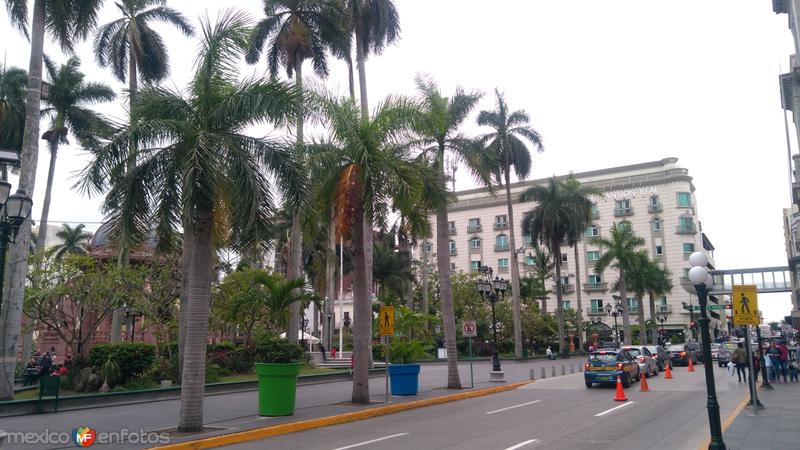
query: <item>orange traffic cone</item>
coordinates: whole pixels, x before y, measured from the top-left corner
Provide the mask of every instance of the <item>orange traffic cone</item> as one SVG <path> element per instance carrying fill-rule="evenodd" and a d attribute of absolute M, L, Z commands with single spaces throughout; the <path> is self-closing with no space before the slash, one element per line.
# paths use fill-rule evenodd
<path fill-rule="evenodd" d="M 693 363 L 691 357 L 688 362 L 688 372 L 692 372 L 696 371 L 694 369 Z"/>
<path fill-rule="evenodd" d="M 616 401 L 628 401 L 627 397 L 625 395 L 620 376 L 617 377 L 616 391 L 616 395 L 614 399 Z"/>
<path fill-rule="evenodd" d="M 664 366 L 666 370 L 665 379 L 673 379 L 671 372 L 670 365 L 668 364 Z"/>
<path fill-rule="evenodd" d="M 649 392 L 649 388 L 647 382 L 647 378 L 646 373 L 642 373 L 641 377 L 640 390 L 642 392 Z"/>

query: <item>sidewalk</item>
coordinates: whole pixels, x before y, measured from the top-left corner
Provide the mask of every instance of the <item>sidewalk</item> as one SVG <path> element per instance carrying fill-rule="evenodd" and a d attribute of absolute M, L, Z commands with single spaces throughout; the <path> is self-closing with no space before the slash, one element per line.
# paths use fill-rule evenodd
<path fill-rule="evenodd" d="M 800 383 L 775 383 L 773 391 L 758 390 L 759 401 L 766 407 L 755 412 L 749 407 L 744 408 L 723 434 L 723 439 L 728 449 L 737 450 L 792 449 L 800 448 Z"/>

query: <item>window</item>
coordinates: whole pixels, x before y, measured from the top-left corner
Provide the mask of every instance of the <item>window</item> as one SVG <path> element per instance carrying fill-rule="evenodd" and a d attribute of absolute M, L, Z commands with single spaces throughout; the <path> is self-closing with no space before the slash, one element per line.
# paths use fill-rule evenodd
<path fill-rule="evenodd" d="M 667 305 L 667 297 L 665 296 L 661 296 L 658 300 L 658 301 L 657 305 L 662 306 L 662 305 L 665 306 Z"/>
<path fill-rule="evenodd" d="M 495 224 L 499 226 L 507 226 L 508 222 L 507 215 L 500 215 L 495 217 Z"/>
<path fill-rule="evenodd" d="M 654 209 L 660 207 L 660 201 L 658 195 L 654 195 L 649 198 L 649 206 Z"/>
<path fill-rule="evenodd" d="M 456 245 L 455 241 L 451 240 L 449 242 L 449 251 L 451 255 L 457 254 L 456 253 Z"/>
<path fill-rule="evenodd" d="M 564 285 L 568 285 L 569 283 L 569 276 L 562 276 L 561 279 L 561 284 Z"/>
<path fill-rule="evenodd" d="M 632 232 L 632 226 L 630 222 L 626 221 L 623 221 L 619 223 L 618 226 L 619 227 L 627 232 Z"/>
<path fill-rule="evenodd" d="M 455 222 L 453 221 L 449 221 L 448 224 L 448 230 L 451 232 L 455 232 L 456 228 L 455 226 Z"/>
<path fill-rule="evenodd" d="M 592 262 L 593 262 L 597 261 L 600 257 L 600 251 L 593 250 L 591 251 L 587 251 L 587 261 Z"/>
<path fill-rule="evenodd" d="M 627 301 L 628 308 L 629 312 L 636 311 L 638 311 L 638 299 L 636 298 L 628 298 Z"/>
<path fill-rule="evenodd" d="M 694 224 L 693 217 L 688 216 L 684 216 L 679 218 L 679 232 L 694 232 L 695 228 Z"/>
<path fill-rule="evenodd" d="M 677 192 L 677 203 L 679 208 L 691 208 L 692 204 L 691 193 L 685 192 Z"/>
<path fill-rule="evenodd" d="M 481 247 L 481 239 L 477 237 L 473 237 L 475 238 L 470 239 L 470 248 L 475 249 L 477 249 Z"/>
<path fill-rule="evenodd" d="M 598 284 L 602 282 L 601 279 L 601 277 L 602 276 L 594 274 L 596 275 L 589 275 L 588 280 L 589 284 Z"/>
<path fill-rule="evenodd" d="M 498 259 L 498 267 L 501 268 L 508 268 L 509 266 L 509 259 L 507 258 L 502 258 Z"/>
<path fill-rule="evenodd" d="M 688 280 L 688 275 L 690 268 L 684 268 L 683 271 L 683 278 L 687 278 Z"/>
<path fill-rule="evenodd" d="M 523 234 L 523 239 L 525 244 L 527 245 L 531 245 L 532 243 L 532 236 L 529 234 Z"/>
<path fill-rule="evenodd" d="M 663 246 L 661 245 L 656 245 L 655 248 L 655 255 L 658 256 L 662 256 L 663 254 Z"/>
<path fill-rule="evenodd" d="M 481 266 L 481 261 L 471 261 L 470 264 L 470 269 L 473 270 L 480 270 Z"/>
<path fill-rule="evenodd" d="M 495 244 L 498 250 L 499 249 L 508 249 L 509 243 L 508 236 L 503 234 L 496 236 L 496 240 Z"/>
<path fill-rule="evenodd" d="M 592 203 L 591 206 L 591 214 L 593 218 L 599 218 L 599 211 L 596 203 Z"/>
<path fill-rule="evenodd" d="M 535 258 L 532 256 L 529 255 L 525 257 L 525 264 L 531 266 L 535 264 Z"/>
<path fill-rule="evenodd" d="M 625 199 L 623 200 L 617 200 L 615 203 L 615 214 L 620 215 L 626 215 L 631 213 L 631 206 L 630 199 Z"/>
<path fill-rule="evenodd" d="M 694 243 L 683 243 L 683 253 L 687 253 L 689 254 L 694 252 L 695 251 L 695 247 Z"/>
<path fill-rule="evenodd" d="M 591 312 L 603 312 L 603 300 L 601 299 L 591 299 L 590 302 L 591 308 Z"/>
<path fill-rule="evenodd" d="M 450 263 L 450 267 L 451 271 L 452 272 L 456 271 L 456 264 L 454 263 Z"/>
<path fill-rule="evenodd" d="M 468 232 L 474 232 L 481 231 L 481 227 L 480 220 L 479 218 L 472 218 L 468 220 Z"/>
<path fill-rule="evenodd" d="M 600 234 L 599 229 L 600 228 L 594 225 L 590 225 L 585 231 L 585 237 L 598 237 Z"/>
<path fill-rule="evenodd" d="M 568 260 L 568 255 L 566 253 L 562 253 L 561 255 L 561 259 L 562 263 L 566 263 Z"/>
<path fill-rule="evenodd" d="M 660 232 L 662 228 L 662 223 L 661 219 L 657 218 L 654 218 L 651 223 L 651 227 L 653 232 Z"/>
<path fill-rule="evenodd" d="M 562 301 L 562 305 L 564 310 L 571 310 L 571 302 L 569 301 Z"/>

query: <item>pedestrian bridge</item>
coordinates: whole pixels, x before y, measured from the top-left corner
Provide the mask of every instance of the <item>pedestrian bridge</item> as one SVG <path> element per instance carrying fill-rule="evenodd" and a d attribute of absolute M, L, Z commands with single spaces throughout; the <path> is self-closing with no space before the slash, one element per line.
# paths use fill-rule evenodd
<path fill-rule="evenodd" d="M 714 281 L 714 285 L 710 292 L 711 295 L 730 295 L 734 285 L 756 285 L 758 293 L 771 293 L 792 292 L 791 277 L 792 275 L 787 265 L 782 267 L 770 267 L 727 270 L 715 270 L 710 272 Z"/>

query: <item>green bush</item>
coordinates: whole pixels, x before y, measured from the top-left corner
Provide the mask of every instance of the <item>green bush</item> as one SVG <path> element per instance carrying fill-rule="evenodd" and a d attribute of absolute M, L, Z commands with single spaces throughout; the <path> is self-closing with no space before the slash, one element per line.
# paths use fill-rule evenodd
<path fill-rule="evenodd" d="M 124 390 L 128 391 L 150 389 L 157 388 L 159 385 L 149 376 L 144 376 L 129 380 L 123 386 Z"/>
<path fill-rule="evenodd" d="M 285 339 L 277 338 L 265 337 L 257 340 L 255 350 L 255 362 L 262 363 L 295 363 L 302 362 L 304 354 L 303 350 L 298 344 L 292 343 Z"/>
<path fill-rule="evenodd" d="M 222 376 L 230 375 L 230 371 L 216 364 L 207 364 L 206 369 L 205 383 L 214 383 L 219 382 Z"/>
<path fill-rule="evenodd" d="M 394 340 L 389 347 L 389 362 L 397 364 L 410 364 L 418 362 L 421 358 L 425 357 L 427 353 L 422 343 L 415 340 L 410 341 Z"/>
<path fill-rule="evenodd" d="M 120 366 L 120 375 L 118 381 L 119 384 L 124 384 L 151 369 L 155 361 L 155 346 L 149 344 L 133 342 L 125 342 L 127 343 L 107 344 L 99 344 L 93 347 L 90 352 L 90 358 L 91 364 L 98 372 L 109 358 L 114 360 Z"/>

